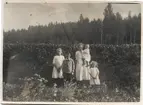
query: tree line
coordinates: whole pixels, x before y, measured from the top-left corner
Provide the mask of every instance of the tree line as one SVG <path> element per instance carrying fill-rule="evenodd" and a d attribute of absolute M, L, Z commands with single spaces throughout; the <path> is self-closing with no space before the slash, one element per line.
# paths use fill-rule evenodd
<path fill-rule="evenodd" d="M 84 17 L 81 13 L 77 22 L 73 22 L 59 23 L 55 22 L 55 23 L 52 22 L 47 25 L 45 25 L 29 26 L 28 29 L 16 29 L 18 30 L 13 29 L 8 31 L 4 31 L 4 43 L 44 43 L 63 44 L 71 44 L 80 42 L 92 44 L 140 44 L 141 42 L 141 12 L 137 15 L 131 16 L 131 11 L 129 11 L 128 16 L 129 17 L 123 18 L 122 16 L 119 12 L 115 13 L 113 11 L 112 4 L 108 3 L 108 4 L 105 8 L 103 13 L 105 18 L 101 19 L 94 19 L 90 21 L 88 17 Z"/>

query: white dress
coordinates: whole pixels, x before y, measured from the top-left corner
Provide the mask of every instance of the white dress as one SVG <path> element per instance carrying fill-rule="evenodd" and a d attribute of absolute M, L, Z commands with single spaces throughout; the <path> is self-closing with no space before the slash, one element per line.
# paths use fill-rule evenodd
<path fill-rule="evenodd" d="M 89 67 L 88 68 L 85 64 L 83 67 L 83 80 L 90 80 Z"/>
<path fill-rule="evenodd" d="M 83 57 L 86 61 L 90 62 L 91 58 L 90 51 L 89 49 L 85 49 L 84 51 L 83 49 Z"/>
<path fill-rule="evenodd" d="M 83 59 L 82 52 L 78 51 L 77 51 L 75 55 L 76 61 L 76 80 L 78 81 L 82 81 L 83 79 L 83 62 L 82 57 Z"/>
<path fill-rule="evenodd" d="M 63 55 L 58 56 L 57 54 L 55 57 L 54 55 L 53 64 L 54 64 L 58 67 L 57 68 L 62 66 L 64 59 L 65 59 Z M 63 78 L 63 73 L 62 68 L 59 73 L 56 68 L 57 67 L 53 67 L 52 78 Z"/>
<path fill-rule="evenodd" d="M 100 85 L 99 72 L 98 68 L 94 67 L 96 68 L 90 68 L 90 84 L 93 85 Z M 95 78 L 97 79 L 94 79 Z"/>

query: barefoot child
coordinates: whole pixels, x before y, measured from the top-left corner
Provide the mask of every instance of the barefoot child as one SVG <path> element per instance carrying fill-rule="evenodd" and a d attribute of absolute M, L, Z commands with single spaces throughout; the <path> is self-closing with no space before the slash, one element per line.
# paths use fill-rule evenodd
<path fill-rule="evenodd" d="M 72 78 L 73 73 L 74 75 L 75 65 L 74 61 L 71 57 L 71 54 L 68 52 L 65 57 L 65 59 L 63 63 L 63 69 L 62 67 L 63 72 L 64 80 L 70 82 L 71 82 Z"/>
<path fill-rule="evenodd" d="M 57 54 L 54 56 L 53 61 L 53 68 L 52 77 L 54 80 L 54 82 L 58 85 L 59 84 L 60 85 L 63 77 L 63 73 L 62 68 L 63 62 L 65 58 L 64 57 L 62 54 L 62 49 L 60 48 L 59 47 L 56 51 Z"/>

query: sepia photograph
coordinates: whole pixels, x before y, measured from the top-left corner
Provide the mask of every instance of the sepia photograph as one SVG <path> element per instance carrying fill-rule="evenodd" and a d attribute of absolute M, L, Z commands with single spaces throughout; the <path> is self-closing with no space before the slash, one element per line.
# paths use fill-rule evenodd
<path fill-rule="evenodd" d="M 3 101 L 16 102 L 140 102 L 140 81 L 141 73 L 140 75 L 141 65 L 141 4 L 137 3 L 108 3 L 110 2 L 102 3 L 46 3 L 14 3 L 4 2 L 3 17 L 3 90 Z"/>

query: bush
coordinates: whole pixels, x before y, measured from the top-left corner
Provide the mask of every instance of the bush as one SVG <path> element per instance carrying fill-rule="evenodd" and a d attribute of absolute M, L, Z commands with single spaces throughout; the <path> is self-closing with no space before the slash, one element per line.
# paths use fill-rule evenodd
<path fill-rule="evenodd" d="M 11 85 L 7 83 L 5 84 L 4 85 L 4 101 L 38 101 L 51 102 L 55 101 L 62 102 L 138 102 L 140 99 L 140 97 L 133 94 L 131 94 L 126 91 L 121 89 L 117 89 L 109 90 L 108 91 L 105 95 L 101 92 L 95 92 L 96 88 L 83 88 L 85 87 L 77 88 L 75 83 L 66 83 L 64 88 L 62 87 L 59 88 L 51 87 L 46 86 L 44 83 L 47 82 L 44 78 L 42 78 L 38 75 L 34 76 L 36 77 L 26 78 L 21 80 L 25 82 L 21 86 L 21 92 L 15 91 L 19 88 L 18 85 L 11 84 Z M 11 91 L 13 91 L 13 94 L 11 94 Z"/>
<path fill-rule="evenodd" d="M 132 64 L 139 64 L 140 62 L 140 45 L 136 44 L 130 45 L 126 44 L 128 45 L 91 45 L 91 50 L 92 60 L 96 60 L 101 63 L 104 62 L 108 63 L 115 64 L 115 65 L 123 62 L 125 63 Z M 74 44 L 73 46 L 63 45 L 45 44 L 4 44 L 4 61 L 8 60 L 10 56 L 24 52 L 31 53 L 32 53 L 32 57 L 36 57 L 34 58 L 40 62 L 38 63 L 45 63 L 47 60 L 48 57 L 48 60 L 50 63 L 52 59 L 55 54 L 56 49 L 59 47 L 61 47 L 62 48 L 64 53 L 67 53 L 65 52 L 70 51 L 72 54 L 72 58 L 74 58 L 76 49 L 76 47 Z M 5 62 L 4 64 L 6 65 Z"/>

